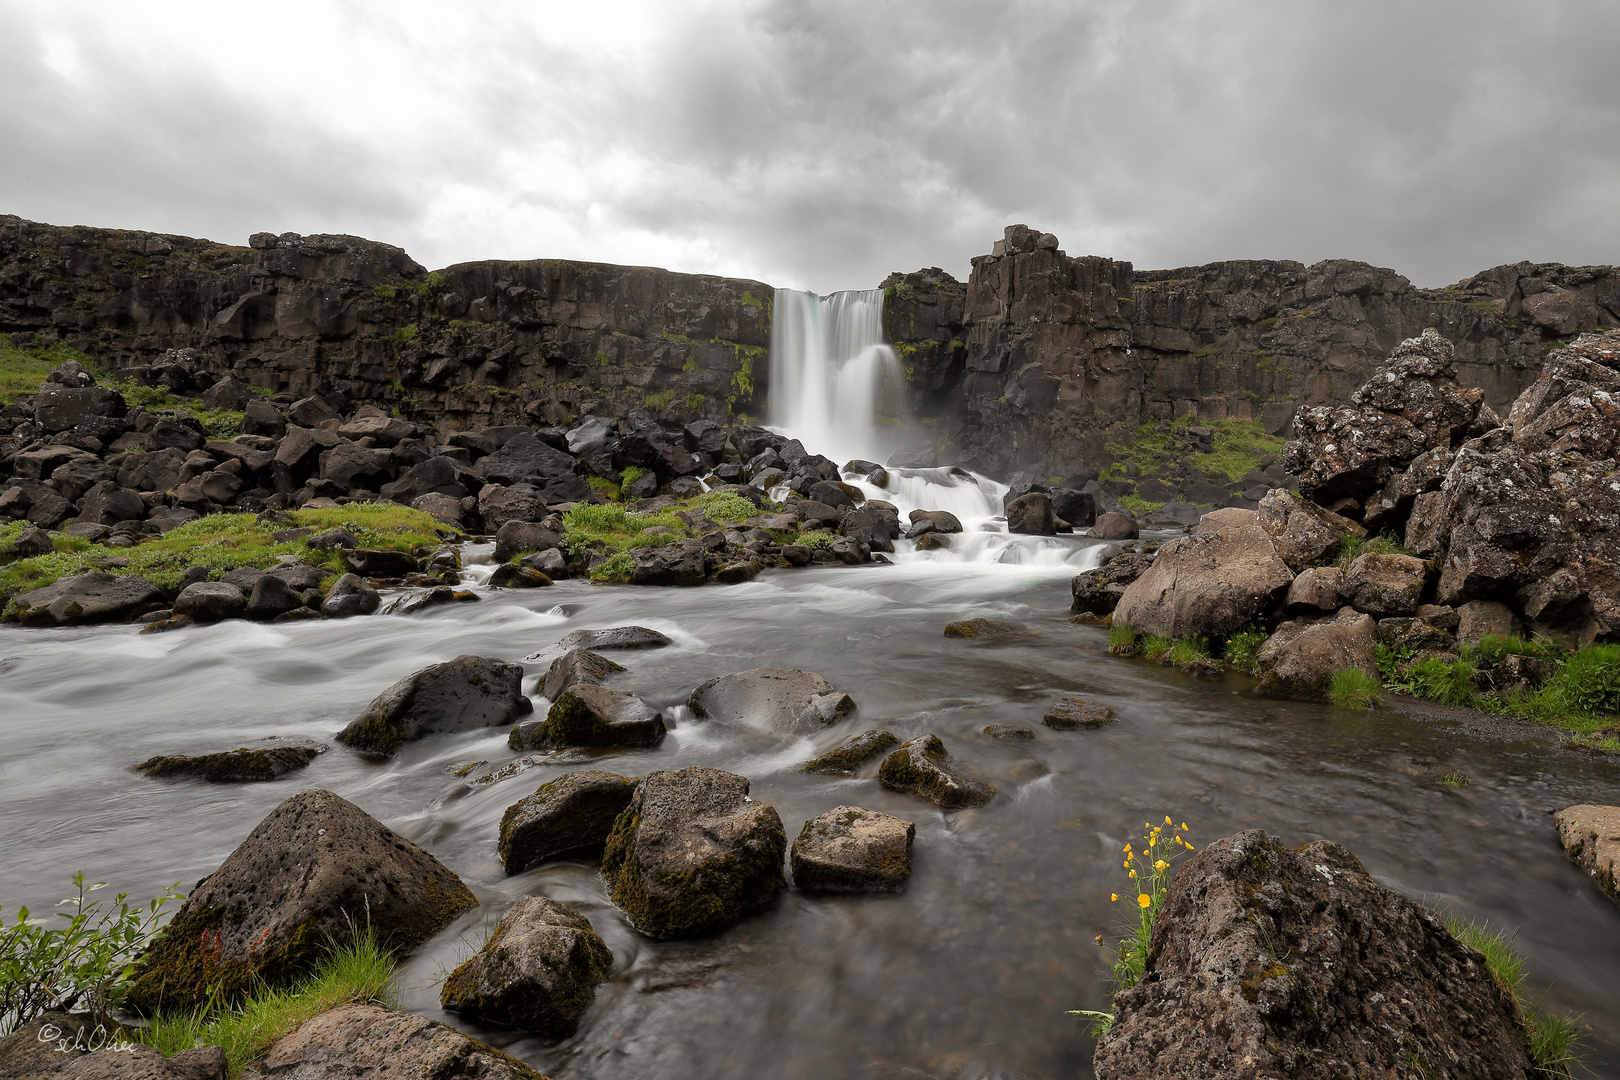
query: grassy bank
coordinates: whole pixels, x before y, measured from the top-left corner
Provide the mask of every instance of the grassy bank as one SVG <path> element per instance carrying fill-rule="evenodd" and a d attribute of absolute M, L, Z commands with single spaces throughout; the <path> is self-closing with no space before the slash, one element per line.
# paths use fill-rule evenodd
<path fill-rule="evenodd" d="M 1463 920 L 1450 913 L 1444 913 L 1443 917 L 1453 937 L 1483 954 L 1492 980 L 1519 1006 L 1526 1046 L 1538 1071 L 1546 1076 L 1570 1077 L 1572 1067 L 1579 1062 L 1579 1038 L 1577 1026 L 1570 1018 L 1550 1012 L 1528 998 L 1523 987 L 1525 958 L 1517 952 L 1508 938 L 1483 924 Z"/>
<path fill-rule="evenodd" d="M 563 515 L 565 530 L 562 546 L 569 559 L 583 559 L 593 551 L 608 556 L 591 571 L 592 580 L 603 582 L 624 581 L 633 566 L 631 552 L 638 548 L 655 547 L 700 536 L 707 531 L 700 520 L 696 530 L 680 518 L 683 513 L 699 512 L 718 528 L 738 527 L 749 518 L 775 510 L 773 503 L 760 510 L 749 500 L 728 492 L 711 492 L 681 501 L 672 506 L 649 513 L 635 513 L 618 503 L 578 504 Z M 771 532 L 777 543 L 792 543 L 802 535 L 796 530 Z M 802 534 L 814 545 L 821 534 Z"/>

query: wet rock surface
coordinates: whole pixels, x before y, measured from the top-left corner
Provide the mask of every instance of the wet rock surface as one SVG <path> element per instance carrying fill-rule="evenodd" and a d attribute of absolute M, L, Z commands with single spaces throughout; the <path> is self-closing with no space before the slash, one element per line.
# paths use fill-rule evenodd
<path fill-rule="evenodd" d="M 274 1044 L 258 1067 L 259 1076 L 276 1080 L 536 1080 L 546 1080 L 529 1066 L 452 1028 L 416 1015 L 372 1005 L 346 1004 L 316 1016 Z"/>
<path fill-rule="evenodd" d="M 1559 838 L 1566 852 L 1592 879 L 1596 886 L 1620 904 L 1620 806 L 1578 805 L 1560 810 L 1553 816 Z"/>
<path fill-rule="evenodd" d="M 1024 627 L 1010 623 L 982 618 L 974 618 L 950 623 L 945 627 L 944 636 L 948 638 L 977 639 L 989 639 L 1018 636 L 1026 632 Z"/>
<path fill-rule="evenodd" d="M 837 722 L 857 708 L 853 700 L 819 675 L 805 671 L 759 668 L 710 679 L 695 689 L 687 701 L 695 716 L 767 731 L 786 733 L 815 731 L 825 725 Z"/>
<path fill-rule="evenodd" d="M 507 874 L 515 874 L 534 864 L 563 854 L 600 852 L 620 813 L 629 804 L 638 780 L 596 769 L 567 773 L 540 786 L 535 793 L 509 806 L 502 816 L 497 849 Z"/>
<path fill-rule="evenodd" d="M 1071 585 L 1073 598 L 1072 610 L 1102 615 L 1110 614 L 1115 610 L 1126 589 L 1152 566 L 1154 555 L 1127 553 L 1110 558 L 1096 569 L 1083 572 L 1074 578 Z"/>
<path fill-rule="evenodd" d="M 670 638 L 660 632 L 639 626 L 626 626 L 599 630 L 577 630 L 566 635 L 558 642 L 556 647 L 563 650 L 583 649 L 599 651 L 666 647 L 671 644 Z"/>
<path fill-rule="evenodd" d="M 806 822 L 791 848 L 791 864 L 794 884 L 799 890 L 829 892 L 891 892 L 903 890 L 911 874 L 911 850 L 915 832 L 915 824 L 884 813 L 851 806 L 839 806 Z"/>
<path fill-rule="evenodd" d="M 578 685 L 599 685 L 614 674 L 626 670 L 624 666 L 585 649 L 580 648 L 571 650 L 552 662 L 542 683 L 541 692 L 549 700 L 554 702 L 569 688 Z"/>
<path fill-rule="evenodd" d="M 1075 697 L 1058 698 L 1042 717 L 1043 725 L 1056 730 L 1096 729 L 1112 721 L 1114 716 L 1112 708 L 1104 704 Z"/>
<path fill-rule="evenodd" d="M 941 739 L 934 734 L 927 734 L 902 744 L 885 758 L 878 774 L 883 786 L 930 801 L 946 809 L 982 806 L 992 800 L 997 793 L 996 786 L 979 777 L 967 766 L 950 755 Z"/>
<path fill-rule="evenodd" d="M 166 606 L 163 592 L 136 574 L 116 576 L 98 571 L 62 579 L 50 585 L 24 593 L 15 598 L 19 621 L 26 626 L 67 626 L 125 620 L 151 607 Z"/>
<path fill-rule="evenodd" d="M 800 766 L 800 771 L 837 775 L 852 775 L 869 763 L 899 743 L 899 739 L 891 732 L 873 729 L 852 737 L 826 753 L 818 756 Z"/>
<path fill-rule="evenodd" d="M 595 685 L 577 683 L 561 693 L 551 706 L 539 734 L 549 747 L 642 747 L 655 745 L 665 737 L 666 727 L 661 713 L 632 694 L 611 690 Z"/>
<path fill-rule="evenodd" d="M 387 755 L 395 754 L 404 743 L 434 733 L 462 731 L 482 727 L 511 724 L 533 711 L 533 702 L 521 692 L 522 667 L 491 658 L 462 655 L 449 662 L 433 665 L 403 678 L 383 692 L 337 736 L 340 742 L 352 748 Z"/>
<path fill-rule="evenodd" d="M 230 783 L 274 780 L 290 772 L 304 768 L 329 748 L 325 744 L 309 743 L 242 748 L 234 751 L 197 755 L 167 755 L 151 757 L 134 767 L 142 774 L 154 778 L 192 777 L 213 782 Z"/>

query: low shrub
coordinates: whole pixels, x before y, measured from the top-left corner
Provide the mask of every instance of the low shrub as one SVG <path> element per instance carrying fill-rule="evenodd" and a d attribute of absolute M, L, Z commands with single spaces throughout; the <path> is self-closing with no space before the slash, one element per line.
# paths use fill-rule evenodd
<path fill-rule="evenodd" d="M 619 551 L 596 565 L 590 572 L 590 577 L 593 582 L 624 582 L 634 568 L 634 560 L 628 552 Z"/>
<path fill-rule="evenodd" d="M 1334 705 L 1345 708 L 1371 708 L 1380 702 L 1380 683 L 1359 668 L 1347 667 L 1335 672 L 1330 683 L 1329 696 Z"/>
<path fill-rule="evenodd" d="M 757 514 L 758 510 L 749 499 L 727 492 L 718 492 L 705 495 L 702 499 L 702 506 L 706 514 L 716 522 L 741 522 Z"/>
<path fill-rule="evenodd" d="M 1263 628 L 1252 625 L 1239 631 L 1226 639 L 1223 649 L 1223 659 L 1236 670 L 1248 673 L 1254 672 L 1258 651 L 1270 637 Z"/>

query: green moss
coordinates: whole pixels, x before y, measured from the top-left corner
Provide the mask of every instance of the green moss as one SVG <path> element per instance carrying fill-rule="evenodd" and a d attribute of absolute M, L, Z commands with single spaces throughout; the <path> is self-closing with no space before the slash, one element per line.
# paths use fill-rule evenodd
<path fill-rule="evenodd" d="M 395 345 L 404 345 L 409 343 L 417 337 L 418 333 L 418 327 L 416 323 L 411 323 L 396 329 L 394 337 Z"/>
<path fill-rule="evenodd" d="M 709 399 L 702 393 L 693 392 L 687 394 L 683 400 L 687 408 L 695 412 L 701 412 L 705 410 Z"/>
<path fill-rule="evenodd" d="M 833 774 L 852 774 L 872 760 L 899 744 L 898 738 L 890 732 L 873 729 L 857 735 L 824 754 L 810 760 L 799 766 L 799 771 L 810 773 Z"/>
<path fill-rule="evenodd" d="M 1251 471 L 1258 471 L 1262 456 L 1281 454 L 1285 440 L 1267 433 L 1258 421 L 1244 421 L 1229 419 L 1207 421 L 1207 426 L 1213 430 L 1214 438 L 1209 451 L 1192 455 L 1191 460 L 1197 467 L 1206 471 L 1220 473 L 1235 481 Z"/>
<path fill-rule="evenodd" d="M 741 306 L 757 309 L 763 309 L 764 305 L 763 301 L 751 293 L 751 291 L 745 291 L 740 300 Z"/>
<path fill-rule="evenodd" d="M 392 302 L 396 297 L 396 290 L 394 286 L 389 284 L 375 285 L 373 292 L 377 298 L 387 302 Z"/>
<path fill-rule="evenodd" d="M 587 478 L 588 485 L 600 496 L 609 500 L 616 501 L 620 499 L 621 487 L 612 481 L 602 477 L 592 476 Z"/>
<path fill-rule="evenodd" d="M 1166 504 L 1161 501 L 1153 501 L 1144 499 L 1134 493 L 1130 493 L 1120 497 L 1119 502 L 1124 506 L 1135 516 L 1139 518 L 1160 508 Z"/>
<path fill-rule="evenodd" d="M 673 391 L 663 390 L 647 394 L 644 399 L 645 404 L 650 408 L 657 410 L 667 408 L 673 399 Z"/>

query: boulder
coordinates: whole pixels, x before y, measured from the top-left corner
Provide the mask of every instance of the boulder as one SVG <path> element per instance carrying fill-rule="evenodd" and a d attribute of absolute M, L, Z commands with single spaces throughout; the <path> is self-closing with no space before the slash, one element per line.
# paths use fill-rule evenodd
<path fill-rule="evenodd" d="M 394 466 L 392 458 L 387 450 L 362 447 L 352 442 L 342 442 L 319 455 L 319 477 L 337 484 L 345 490 L 363 489 L 377 491 L 392 478 Z"/>
<path fill-rule="evenodd" d="M 1079 529 L 1094 526 L 1097 515 L 1097 506 L 1095 496 L 1090 492 L 1063 487 L 1058 487 L 1050 493 L 1052 511 L 1055 517 L 1068 523 L 1073 528 Z"/>
<path fill-rule="evenodd" d="M 454 529 L 461 529 L 466 523 L 466 513 L 462 500 L 436 492 L 431 492 L 412 499 L 409 504 L 412 508 L 429 514 L 443 524 Z"/>
<path fill-rule="evenodd" d="M 1056 535 L 1055 518 L 1051 496 L 1045 493 L 1032 491 L 1015 499 L 1006 506 L 1006 517 L 1009 534 Z"/>
<path fill-rule="evenodd" d="M 1415 1061 L 1454 1077 L 1528 1077 L 1534 1075 L 1514 1001 L 1493 980 L 1482 955 L 1451 937 L 1442 917 L 1374 881 L 1351 852 L 1321 840 L 1295 849 L 1257 829 L 1214 841 L 1180 865 L 1156 920 L 1143 979 L 1114 998 L 1115 1023 L 1098 1040 L 1093 1065 L 1098 1080 L 1183 1080 L 1195 1062 L 1199 1077 L 1340 1076 L 1416 1076 Z"/>
<path fill-rule="evenodd" d="M 625 667 L 583 648 L 571 650 L 552 662 L 543 683 L 542 693 L 548 700 L 555 701 L 569 688 L 578 685 L 599 685 L 613 673 L 625 671 Z"/>
<path fill-rule="evenodd" d="M 103 479 L 90 487 L 81 500 L 78 517 L 79 521 L 112 526 L 124 521 L 145 519 L 147 512 L 147 507 L 137 492 L 122 488 L 112 481 Z"/>
<path fill-rule="evenodd" d="M 352 573 L 347 573 L 338 578 L 329 591 L 321 606 L 321 614 L 329 618 L 343 618 L 374 613 L 381 604 L 381 596 L 364 578 Z"/>
<path fill-rule="evenodd" d="M 14 598 L 17 620 L 26 626 L 66 626 L 127 620 L 135 616 L 167 605 L 164 592 L 137 575 L 114 576 L 99 571 L 60 579 L 52 584 L 21 594 Z"/>
<path fill-rule="evenodd" d="M 243 407 L 242 433 L 280 439 L 286 432 L 287 426 L 284 416 L 271 402 L 255 396 Z"/>
<path fill-rule="evenodd" d="M 555 647 L 566 650 L 583 648 L 595 651 L 667 647 L 672 643 L 670 638 L 660 632 L 639 626 L 625 626 L 606 629 L 574 631 L 563 637 Z"/>
<path fill-rule="evenodd" d="M 128 408 L 123 396 L 107 387 L 93 386 L 78 387 L 46 382 L 34 396 L 34 421 L 47 434 L 61 432 L 105 418 L 120 418 L 126 415 Z"/>
<path fill-rule="evenodd" d="M 853 699 L 839 691 L 819 675 L 805 671 L 759 668 L 731 674 L 708 680 L 693 691 L 686 703 L 696 716 L 770 732 L 799 733 L 818 730 L 824 725 L 837 722 L 857 708 Z"/>
<path fill-rule="evenodd" d="M 251 386 L 232 375 L 226 375 L 202 393 L 202 400 L 209 409 L 242 411 L 256 396 Z"/>
<path fill-rule="evenodd" d="M 1197 534 L 1215 532 L 1227 526 L 1240 526 L 1254 523 L 1257 519 L 1257 511 L 1234 507 L 1228 507 L 1211 511 L 1202 515 L 1193 530 Z"/>
<path fill-rule="evenodd" d="M 1336 612 L 1345 602 L 1344 573 L 1336 567 L 1310 567 L 1301 572 L 1290 585 L 1284 601 L 1286 610 L 1292 614 L 1329 611 Z"/>
<path fill-rule="evenodd" d="M 943 636 L 949 638 L 972 639 L 989 639 L 1018 636 L 1026 633 L 1025 627 L 1014 624 L 981 618 L 954 621 L 946 625 Z"/>
<path fill-rule="evenodd" d="M 949 755 L 942 741 L 936 735 L 926 734 L 901 745 L 884 759 L 879 771 L 879 778 L 883 786 L 910 794 L 949 809 L 981 806 L 992 800 L 997 792 L 996 786 L 972 774 L 967 767 Z"/>
<path fill-rule="evenodd" d="M 253 584 L 244 614 L 251 619 L 268 621 L 286 613 L 305 606 L 301 593 L 288 584 L 284 577 L 266 573 Z"/>
<path fill-rule="evenodd" d="M 915 824 L 887 814 L 852 806 L 839 806 L 806 822 L 792 845 L 790 858 L 794 883 L 800 890 L 845 893 L 902 891 L 909 879 Z"/>
<path fill-rule="evenodd" d="M 19 532 L 11 544 L 12 551 L 19 557 L 25 558 L 55 552 L 55 544 L 48 532 L 38 528 L 27 528 Z"/>
<path fill-rule="evenodd" d="M 339 527 L 316 533 L 307 539 L 306 545 L 312 549 L 327 552 L 346 549 L 356 549 L 359 545 L 359 539 L 349 530 Z"/>
<path fill-rule="evenodd" d="M 519 1060 L 447 1026 L 417 1015 L 372 1005 L 344 1004 L 319 1014 L 273 1044 L 261 1061 L 255 1063 L 255 1074 L 269 1080 L 546 1080 Z"/>
<path fill-rule="evenodd" d="M 898 738 L 890 732 L 872 729 L 852 737 L 826 753 L 810 760 L 798 767 L 800 772 L 840 775 L 853 775 L 868 763 L 898 744 Z"/>
<path fill-rule="evenodd" d="M 571 1035 L 593 1000 L 596 986 L 610 975 L 614 958 L 607 946 L 584 916 L 569 906 L 537 895 L 520 898 L 502 918 L 496 932 L 477 953 L 450 973 L 441 990 L 440 1005 L 471 1020 L 500 1024 L 561 1038 Z"/>
<path fill-rule="evenodd" d="M 1476 646 L 1483 637 L 1491 635 L 1504 637 L 1520 635 L 1522 625 L 1511 609 L 1501 602 L 1492 600 L 1476 600 L 1465 603 L 1457 609 L 1458 621 L 1456 636 L 1460 643 Z"/>
<path fill-rule="evenodd" d="M 541 551 L 559 547 L 562 537 L 559 532 L 540 523 L 516 520 L 510 520 L 499 526 L 495 534 L 496 546 L 491 558 L 498 563 L 509 562 L 518 556 L 531 551 Z"/>
<path fill-rule="evenodd" d="M 594 685 L 576 683 L 559 694 L 548 711 L 541 734 L 547 745 L 554 748 L 596 746 L 654 746 L 663 739 L 666 729 L 661 713 L 632 694 L 610 690 Z"/>
<path fill-rule="evenodd" d="M 140 492 L 166 492 L 180 483 L 181 470 L 186 457 L 179 449 L 165 448 L 153 452 L 125 455 L 119 458 L 116 479 L 120 486 Z"/>
<path fill-rule="evenodd" d="M 384 945 L 403 952 L 415 948 L 477 902 L 462 881 L 431 855 L 347 801 L 327 791 L 311 790 L 292 796 L 270 813 L 220 866 L 193 888 L 166 930 L 143 955 L 135 969 L 128 1002 L 139 1010 L 184 1010 L 202 1006 L 213 992 L 232 999 L 262 982 L 279 984 L 305 972 L 324 954 L 329 941 L 347 942 L 355 932 L 369 929 Z"/>
<path fill-rule="evenodd" d="M 1315 620 L 1300 619 L 1283 623 L 1261 647 L 1256 655 L 1257 691 L 1263 695 L 1326 702 L 1333 675 L 1343 668 L 1357 668 L 1378 683 L 1379 675 L 1374 659 L 1377 636 L 1373 618 L 1346 606 L 1333 619 Z"/>
<path fill-rule="evenodd" d="M 919 551 L 942 550 L 948 550 L 953 546 L 948 535 L 930 532 L 917 537 L 915 544 L 915 550 Z"/>
<path fill-rule="evenodd" d="M 475 471 L 491 484 L 509 485 L 539 482 L 542 487 L 545 481 L 573 474 L 576 470 L 576 463 L 573 457 L 549 445 L 532 433 L 524 432 L 508 439 L 499 450 L 481 459 L 475 467 Z"/>
<path fill-rule="evenodd" d="M 1081 573 L 1072 580 L 1072 610 L 1102 615 L 1112 613 L 1128 587 L 1153 565 L 1154 555 L 1132 553 L 1116 556 L 1098 568 Z"/>
<path fill-rule="evenodd" d="M 568 579 L 567 561 L 560 549 L 555 547 L 524 556 L 519 560 L 520 564 L 530 569 L 536 570 L 544 574 L 554 582 Z"/>
<path fill-rule="evenodd" d="M 1272 489 L 1261 499 L 1254 520 L 1271 538 L 1278 556 L 1296 574 L 1320 562 L 1338 547 L 1346 533 L 1365 534 L 1365 529 L 1284 489 Z"/>
<path fill-rule="evenodd" d="M 185 586 L 174 601 L 173 608 L 175 614 L 187 616 L 199 623 L 209 623 L 245 616 L 248 599 L 239 586 L 223 581 L 202 581 Z"/>
<path fill-rule="evenodd" d="M 321 454 L 337 447 L 341 441 L 336 433 L 318 428 L 293 426 L 289 428 L 278 444 L 274 460 L 275 467 L 286 470 L 286 477 L 293 483 L 301 483 L 319 471 Z"/>
<path fill-rule="evenodd" d="M 199 755 L 166 755 L 149 758 L 137 765 L 136 770 L 151 778 L 169 778 L 186 777 L 221 783 L 231 783 L 275 780 L 288 773 L 305 767 L 328 748 L 324 743 L 305 743 L 241 748 L 234 751 Z"/>
<path fill-rule="evenodd" d="M 1108 540 L 1116 540 L 1137 539 L 1139 535 L 1139 528 L 1135 520 L 1128 515 L 1110 511 L 1097 515 L 1092 531 L 1097 538 Z"/>
<path fill-rule="evenodd" d="M 742 776 L 702 767 L 691 767 L 676 771 L 657 771 L 643 780 L 607 840 L 601 871 L 614 901 L 642 933 L 659 938 L 691 937 L 721 929 L 769 903 L 786 885 L 782 867 L 788 841 L 775 808 L 748 799 L 749 781 Z"/>
<path fill-rule="evenodd" d="M 79 502 L 90 489 L 100 482 L 117 480 L 118 470 L 107 460 L 87 455 L 73 457 L 50 472 L 50 482 L 57 492 L 71 501 Z"/>
<path fill-rule="evenodd" d="M 532 568 L 514 563 L 504 563 L 496 568 L 486 583 L 493 588 L 534 588 L 547 587 L 554 584 L 553 580 L 545 574 Z"/>
<path fill-rule="evenodd" d="M 338 433 L 342 438 L 356 441 L 368 438 L 378 447 L 394 447 L 402 441 L 419 436 L 424 431 L 419 425 L 401 418 L 382 415 L 358 416 L 338 428 Z"/>
<path fill-rule="evenodd" d="M 982 733 L 988 737 L 997 741 L 1013 742 L 1035 740 L 1037 736 L 1034 730 L 1024 725 L 998 723 L 988 725 L 982 729 Z"/>
<path fill-rule="evenodd" d="M 388 549 L 367 549 L 343 547 L 338 549 L 340 560 L 348 572 L 367 578 L 402 578 L 421 569 L 417 559 L 407 552 Z"/>
<path fill-rule="evenodd" d="M 0 1040 L 0 1076 L 8 1080 L 226 1080 L 227 1060 L 224 1050 L 219 1046 L 189 1048 L 167 1057 L 155 1048 L 128 1041 L 136 1034 L 111 1021 L 102 1024 L 90 1014 L 48 1011 Z"/>
<path fill-rule="evenodd" d="M 337 736 L 340 742 L 354 749 L 388 755 L 396 754 L 404 742 L 435 733 L 448 733 L 498 725 L 509 726 L 534 710 L 531 700 L 521 692 L 522 667 L 491 658 L 463 655 L 454 660 L 426 667 L 396 682 L 371 702 L 366 709 Z"/>
<path fill-rule="evenodd" d="M 1418 607 L 1426 581 L 1424 561 L 1407 555 L 1367 553 L 1351 562 L 1344 575 L 1343 590 L 1349 604 L 1359 610 L 1377 617 L 1412 615 Z"/>
<path fill-rule="evenodd" d="M 633 566 L 628 575 L 628 583 L 636 585 L 701 586 L 707 580 L 706 550 L 700 541 L 685 541 L 652 548 L 636 548 L 631 551 Z"/>
<path fill-rule="evenodd" d="M 1113 710 L 1107 705 L 1074 697 L 1058 698 L 1042 717 L 1042 721 L 1047 727 L 1058 730 L 1096 729 L 1114 720 Z"/>
<path fill-rule="evenodd" d="M 1114 613 L 1115 624 L 1127 624 L 1137 631 L 1175 638 L 1196 634 L 1214 638 L 1236 631 L 1283 597 L 1295 576 L 1277 554 L 1269 535 L 1257 525 L 1245 525 L 1179 538 L 1163 544 L 1152 565 L 1125 590 Z"/>
<path fill-rule="evenodd" d="M 420 462 L 403 471 L 397 480 L 384 484 L 378 491 L 384 498 L 405 505 L 411 505 L 428 494 L 436 494 L 459 500 L 481 489 L 483 485 L 482 480 L 448 457 L 436 455 Z"/>
<path fill-rule="evenodd" d="M 507 874 L 518 874 L 533 864 L 566 854 L 594 854 L 600 852 L 618 816 L 631 801 L 638 780 L 594 769 L 567 773 L 539 786 L 534 793 L 508 807 L 501 820 L 497 850 Z"/>
<path fill-rule="evenodd" d="M 909 515 L 910 526 L 905 535 L 912 539 L 929 532 L 950 533 L 958 533 L 963 531 L 959 519 L 952 513 L 942 510 L 912 510 Z"/>
<path fill-rule="evenodd" d="M 1419 618 L 1391 617 L 1377 621 L 1376 634 L 1379 643 L 1391 649 L 1418 652 L 1435 649 L 1450 651 L 1456 650 L 1457 642 L 1453 635 Z"/>
<path fill-rule="evenodd" d="M 1595 805 L 1577 805 L 1560 810 L 1553 816 L 1559 838 L 1566 852 L 1610 898 L 1620 902 L 1620 807 Z"/>

